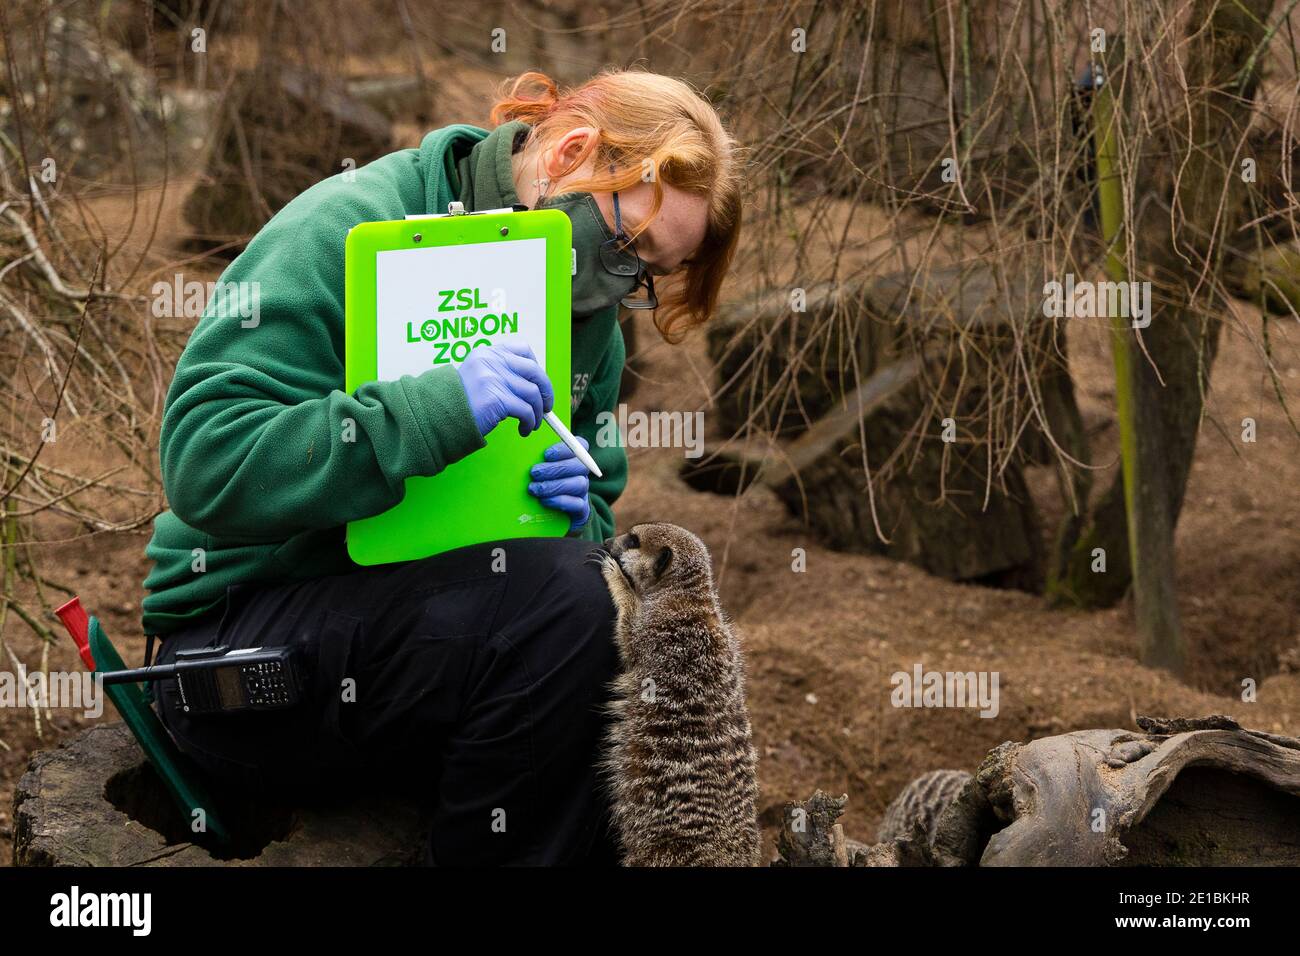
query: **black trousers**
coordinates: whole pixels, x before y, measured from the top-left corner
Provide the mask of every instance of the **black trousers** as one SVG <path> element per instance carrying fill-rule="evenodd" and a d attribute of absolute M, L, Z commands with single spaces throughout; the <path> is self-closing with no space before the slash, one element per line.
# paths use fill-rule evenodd
<path fill-rule="evenodd" d="M 182 649 L 224 645 L 234 648 L 299 644 L 310 681 L 305 703 L 280 711 L 190 716 L 181 711 L 176 683 L 158 684 L 158 711 L 179 746 L 209 773 L 243 790 L 284 794 L 353 785 L 401 787 L 416 792 L 432 815 L 431 862 L 446 865 L 613 863 L 616 858 L 608 823 L 608 799 L 596 766 L 605 727 L 604 707 L 618 663 L 613 634 L 614 609 L 587 542 L 570 539 L 525 539 L 468 547 L 420 561 L 374 567 L 306 582 L 230 588 L 224 608 L 166 638 L 157 659 L 166 664 Z"/>

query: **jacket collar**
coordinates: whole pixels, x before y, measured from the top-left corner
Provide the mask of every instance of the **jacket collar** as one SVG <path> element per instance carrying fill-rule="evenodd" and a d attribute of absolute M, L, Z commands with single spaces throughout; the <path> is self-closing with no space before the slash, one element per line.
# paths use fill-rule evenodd
<path fill-rule="evenodd" d="M 447 204 L 461 198 L 462 185 L 457 165 L 473 153 L 475 147 L 490 135 L 486 130 L 466 124 L 457 124 L 431 131 L 424 137 L 418 150 L 418 166 L 424 182 L 425 213 L 447 213 Z"/>
<path fill-rule="evenodd" d="M 514 181 L 511 159 L 516 139 L 521 133 L 526 133 L 529 127 L 521 121 L 510 121 L 498 127 L 473 146 L 468 155 L 460 159 L 456 164 L 459 181 L 458 197 L 470 211 L 507 207 L 519 203 Z"/>

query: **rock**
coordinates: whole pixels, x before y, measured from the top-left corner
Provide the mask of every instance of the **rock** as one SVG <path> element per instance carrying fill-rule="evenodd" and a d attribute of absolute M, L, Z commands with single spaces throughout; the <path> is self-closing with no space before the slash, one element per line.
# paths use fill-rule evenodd
<path fill-rule="evenodd" d="M 15 791 L 14 860 L 15 866 L 358 866 L 412 865 L 422 860 L 427 839 L 418 811 L 413 805 L 387 796 L 335 806 L 285 807 L 257 804 L 231 814 L 244 826 L 233 826 L 240 839 L 233 860 L 188 840 L 185 823 L 124 723 L 100 724 L 77 735 L 56 750 L 36 753 Z"/>
<path fill-rule="evenodd" d="M 52 13 L 44 19 L 32 16 L 16 26 L 11 53 L 21 99 L 16 99 L 9 74 L 0 75 L 0 130 L 14 142 L 21 141 L 16 128 L 22 124 L 30 162 L 38 167 L 47 159 L 53 159 L 55 175 L 129 181 L 134 177 L 161 177 L 169 164 L 173 171 L 198 161 L 204 146 L 203 130 L 210 118 L 214 95 L 192 91 L 162 91 L 148 69 L 110 39 L 75 17 Z"/>
<path fill-rule="evenodd" d="M 296 67 L 265 62 L 255 70 L 237 76 L 220 107 L 219 120 L 205 174 L 185 201 L 184 213 L 197 238 L 206 241 L 240 244 L 252 236 L 272 215 L 305 189 L 332 175 L 358 168 L 392 150 L 391 124 L 381 113 L 349 94 L 342 82 Z"/>

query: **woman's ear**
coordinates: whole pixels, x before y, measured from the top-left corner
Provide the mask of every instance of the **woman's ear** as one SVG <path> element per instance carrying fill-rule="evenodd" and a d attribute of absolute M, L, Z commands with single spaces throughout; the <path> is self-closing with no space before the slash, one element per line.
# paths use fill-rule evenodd
<path fill-rule="evenodd" d="M 664 547 L 659 553 L 655 560 L 654 569 L 655 578 L 661 577 L 670 564 L 673 557 L 673 553 L 671 547 Z"/>
<path fill-rule="evenodd" d="M 571 129 L 547 149 L 543 157 L 543 166 L 547 176 L 554 180 L 572 176 L 592 157 L 599 142 L 599 130 L 588 125 Z"/>

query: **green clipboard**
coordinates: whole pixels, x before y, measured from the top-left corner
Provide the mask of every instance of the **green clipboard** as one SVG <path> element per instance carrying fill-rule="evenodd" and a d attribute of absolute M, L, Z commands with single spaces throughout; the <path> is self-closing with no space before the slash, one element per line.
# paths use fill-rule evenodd
<path fill-rule="evenodd" d="M 555 387 L 554 415 L 571 425 L 571 221 L 560 210 L 502 211 L 452 214 L 359 224 L 348 233 L 345 246 L 345 381 L 349 392 L 370 381 L 389 380 L 463 362 L 473 348 L 511 337 L 527 341 Z M 570 520 L 527 493 L 528 470 L 558 438 L 543 426 L 523 439 L 509 419 L 488 434 L 485 446 L 433 476 L 407 478 L 403 500 L 386 512 L 347 524 L 347 549 L 354 563 L 370 565 L 418 559 L 467 545 L 512 538 L 565 536 Z"/>

